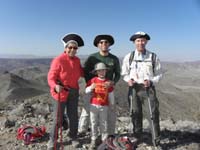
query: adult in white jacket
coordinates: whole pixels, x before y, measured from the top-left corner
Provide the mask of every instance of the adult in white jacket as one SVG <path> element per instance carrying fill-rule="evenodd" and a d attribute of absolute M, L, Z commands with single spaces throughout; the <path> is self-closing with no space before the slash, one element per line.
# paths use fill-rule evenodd
<path fill-rule="evenodd" d="M 132 113 L 133 133 L 140 141 L 142 138 L 142 129 L 143 111 L 142 106 L 144 105 L 149 111 L 147 111 L 149 121 L 152 122 L 151 127 L 154 130 L 152 134 L 152 141 L 157 143 L 158 145 L 159 141 L 160 132 L 159 117 L 159 104 L 158 100 L 156 96 L 155 84 L 159 81 L 162 76 L 161 71 L 161 67 L 160 62 L 156 54 L 146 49 L 146 45 L 150 39 L 150 37 L 147 33 L 141 32 L 136 32 L 130 39 L 135 45 L 136 49 L 125 56 L 123 60 L 122 66 L 122 70 L 121 74 L 123 78 L 128 84 L 129 88 L 128 95 L 128 101 L 131 108 Z M 148 99 L 151 101 L 149 106 Z M 150 112 L 149 108 L 151 108 L 151 112 Z"/>

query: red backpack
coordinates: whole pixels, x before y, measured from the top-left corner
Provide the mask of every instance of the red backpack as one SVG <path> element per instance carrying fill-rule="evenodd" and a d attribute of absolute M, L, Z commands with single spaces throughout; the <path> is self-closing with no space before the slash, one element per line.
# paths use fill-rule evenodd
<path fill-rule="evenodd" d="M 23 140 L 25 145 L 27 145 L 33 142 L 34 142 L 42 137 L 43 137 L 46 132 L 46 128 L 43 126 L 39 127 L 30 125 L 23 125 L 23 126 L 17 129 L 17 139 L 19 140 Z"/>

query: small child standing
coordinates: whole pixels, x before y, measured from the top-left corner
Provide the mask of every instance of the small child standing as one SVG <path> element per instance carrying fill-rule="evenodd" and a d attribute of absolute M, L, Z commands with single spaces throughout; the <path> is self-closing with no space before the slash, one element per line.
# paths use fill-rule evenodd
<path fill-rule="evenodd" d="M 94 72 L 97 76 L 88 81 L 85 92 L 88 93 L 92 93 L 90 101 L 90 112 L 91 132 L 91 142 L 90 149 L 96 149 L 98 144 L 97 140 L 99 133 L 98 135 L 98 131 L 100 131 L 101 136 L 101 140 L 104 141 L 108 136 L 108 130 L 107 132 L 108 126 L 107 120 L 108 112 L 108 106 L 112 108 L 112 105 L 114 105 L 114 100 L 113 87 L 108 87 L 108 85 L 107 83 L 109 80 L 105 78 L 107 70 L 108 69 L 105 64 L 100 62 L 101 63 L 97 63 L 95 66 Z M 98 129 L 99 126 L 99 130 Z"/>

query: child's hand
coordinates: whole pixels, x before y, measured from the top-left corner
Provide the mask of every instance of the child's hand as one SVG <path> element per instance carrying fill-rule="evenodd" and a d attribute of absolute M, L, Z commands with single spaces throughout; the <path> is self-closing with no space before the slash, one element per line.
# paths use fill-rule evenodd
<path fill-rule="evenodd" d="M 97 84 L 93 83 L 92 82 L 91 87 L 92 90 L 95 89 L 96 85 Z"/>
<path fill-rule="evenodd" d="M 114 86 L 114 82 L 112 81 L 108 81 L 106 82 L 105 82 L 104 86 L 106 87 L 104 88 L 109 88 L 113 86 Z"/>

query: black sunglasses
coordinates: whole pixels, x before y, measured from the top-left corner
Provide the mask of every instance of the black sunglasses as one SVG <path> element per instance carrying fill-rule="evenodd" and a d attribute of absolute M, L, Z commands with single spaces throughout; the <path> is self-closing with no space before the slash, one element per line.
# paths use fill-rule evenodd
<path fill-rule="evenodd" d="M 71 50 L 72 49 L 77 50 L 79 48 L 74 46 L 68 46 L 70 47 L 66 47 Z"/>

